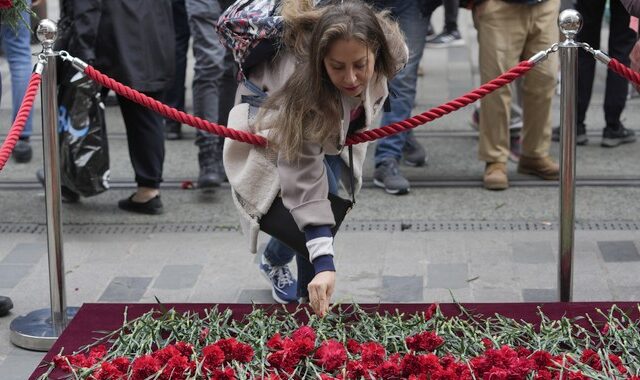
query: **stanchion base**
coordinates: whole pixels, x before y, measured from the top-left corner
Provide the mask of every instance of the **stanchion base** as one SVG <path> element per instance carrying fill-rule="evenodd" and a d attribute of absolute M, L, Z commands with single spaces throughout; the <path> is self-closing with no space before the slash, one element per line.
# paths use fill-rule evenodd
<path fill-rule="evenodd" d="M 41 309 L 30 312 L 29 314 L 15 318 L 10 325 L 10 341 L 15 345 L 21 348 L 36 351 L 47 351 L 51 348 L 58 338 L 54 333 L 51 315 L 51 309 Z M 73 318 L 79 309 L 78 307 L 66 307 L 67 317 L 69 321 Z"/>

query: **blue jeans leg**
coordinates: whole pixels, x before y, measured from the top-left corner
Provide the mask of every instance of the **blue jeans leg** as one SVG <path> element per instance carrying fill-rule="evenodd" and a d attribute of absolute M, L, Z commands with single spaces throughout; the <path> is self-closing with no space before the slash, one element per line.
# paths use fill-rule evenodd
<path fill-rule="evenodd" d="M 272 237 L 267 244 L 264 253 L 267 260 L 274 266 L 281 266 L 287 264 L 293 260 L 294 256 L 296 256 L 296 252 L 280 241 Z M 343 165 L 339 156 L 325 156 L 325 164 L 327 171 L 327 175 L 329 183 L 329 192 L 337 195 L 338 189 L 338 179 L 340 175 L 341 167 Z M 310 265 L 311 273 L 314 273 L 313 267 L 307 258 L 303 258 L 307 263 L 301 262 L 299 254 L 297 260 L 299 279 L 301 267 L 303 272 L 308 272 L 309 267 Z"/>
<path fill-rule="evenodd" d="M 391 11 L 397 18 L 401 28 L 404 33 L 409 50 L 409 59 L 406 66 L 390 83 L 390 93 L 391 111 L 383 115 L 381 123 L 384 126 L 396 122 L 404 120 L 410 116 L 415 103 L 418 67 L 423 54 L 428 26 L 428 21 L 421 12 L 418 0 L 405 0 L 396 2 Z M 384 159 L 391 157 L 399 160 L 402 155 L 402 149 L 406 140 L 406 132 L 379 139 L 374 156 L 375 164 L 379 165 Z"/>
<path fill-rule="evenodd" d="M 10 27 L 6 25 L 1 26 L 0 34 L 2 35 L 2 42 L 10 68 L 12 93 L 13 120 L 16 116 L 26 91 L 32 71 L 31 51 L 30 44 L 31 35 L 28 27 L 20 21 L 15 31 Z M 30 137 L 32 133 L 32 111 L 29 115 L 22 133 L 20 137 L 25 139 Z M 21 17 L 25 20 L 30 20 L 30 16 L 27 12 L 23 12 Z M 32 0 L 27 0 L 29 5 Z"/>

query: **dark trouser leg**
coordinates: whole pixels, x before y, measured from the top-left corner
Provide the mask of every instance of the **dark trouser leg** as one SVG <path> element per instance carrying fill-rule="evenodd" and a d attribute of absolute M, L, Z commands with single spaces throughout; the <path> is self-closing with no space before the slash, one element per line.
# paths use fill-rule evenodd
<path fill-rule="evenodd" d="M 185 107 L 185 84 L 187 60 L 187 54 L 189 46 L 190 33 L 189 28 L 185 4 L 185 0 L 172 0 L 172 6 L 174 23 L 175 39 L 175 61 L 176 71 L 174 80 L 172 84 L 167 90 L 165 96 L 165 103 L 170 106 L 180 110 L 184 111 Z M 166 119 L 166 122 L 172 132 L 178 133 L 181 124 L 171 119 Z"/>
<path fill-rule="evenodd" d="M 579 0 L 576 4 L 576 8 L 583 17 L 583 28 L 577 36 L 577 40 L 581 42 L 585 42 L 595 49 L 599 49 L 600 43 L 600 35 L 602 19 L 605 5 L 605 0 Z M 577 121 L 578 125 L 584 125 L 586 114 L 591 98 L 596 63 L 593 57 L 583 49 L 579 49 L 578 81 L 577 86 L 578 95 L 577 106 Z"/>
<path fill-rule="evenodd" d="M 457 24 L 459 5 L 459 0 L 443 0 L 444 7 L 444 11 L 445 31 L 451 32 L 459 29 Z"/>
<path fill-rule="evenodd" d="M 165 150 L 164 145 L 164 139 L 162 127 L 162 118 L 158 114 L 119 95 L 118 99 L 125 124 L 126 129 L 129 154 L 135 174 L 135 180 L 139 187 L 159 188 L 162 178 L 163 166 Z M 146 95 L 163 102 L 163 92 L 147 92 Z"/>
<path fill-rule="evenodd" d="M 611 16 L 609 39 L 609 56 L 616 59 L 626 66 L 630 65 L 630 60 L 629 55 L 636 41 L 636 33 L 628 27 L 630 18 L 628 13 L 619 0 L 611 0 L 610 4 Z M 604 104 L 604 109 L 606 125 L 615 129 L 620 128 L 620 117 L 625 107 L 628 93 L 628 80 L 608 69 L 607 74 Z"/>

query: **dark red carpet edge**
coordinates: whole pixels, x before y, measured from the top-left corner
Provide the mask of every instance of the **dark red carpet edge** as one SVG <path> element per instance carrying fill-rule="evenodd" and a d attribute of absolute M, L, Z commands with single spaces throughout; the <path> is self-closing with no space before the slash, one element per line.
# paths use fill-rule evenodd
<path fill-rule="evenodd" d="M 75 317 L 33 373 L 29 379 L 34 380 L 45 373 L 54 355 L 62 352 L 68 354 L 102 336 L 98 331 L 113 331 L 122 326 L 125 308 L 127 308 L 128 320 L 135 318 L 152 309 L 159 310 L 159 304 L 83 304 Z M 487 316 L 498 314 L 515 319 L 535 323 L 539 321 L 537 314 L 538 305 L 549 319 L 556 319 L 566 316 L 571 318 L 588 314 L 597 322 L 603 320 L 594 309 L 608 310 L 614 303 L 634 319 L 640 318 L 638 311 L 637 303 L 629 302 L 599 302 L 595 303 L 577 302 L 575 303 L 476 303 L 462 304 L 473 314 L 480 314 Z M 398 311 L 404 313 L 412 313 L 426 310 L 431 304 L 361 304 L 362 308 L 372 311 Z M 214 304 L 166 304 L 162 306 L 168 309 L 173 308 L 179 312 L 189 311 L 202 313 L 206 309 L 214 308 Z M 242 304 L 217 304 L 218 310 L 230 309 L 233 313 L 233 318 L 239 318 L 252 311 L 254 305 Z M 439 304 L 445 315 L 452 316 L 460 314 L 457 304 Z M 60 372 L 53 372 L 49 379 L 61 379 L 65 375 Z M 257 307 L 272 309 L 275 305 L 255 305 Z M 294 310 L 296 306 L 290 306 L 290 310 Z"/>

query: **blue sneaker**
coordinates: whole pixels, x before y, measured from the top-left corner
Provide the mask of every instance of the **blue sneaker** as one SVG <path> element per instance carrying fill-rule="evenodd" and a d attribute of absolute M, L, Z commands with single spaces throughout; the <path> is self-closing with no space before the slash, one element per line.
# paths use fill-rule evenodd
<path fill-rule="evenodd" d="M 272 296 L 275 301 L 281 304 L 287 304 L 298 300 L 297 293 L 297 282 L 293 277 L 288 265 L 278 266 L 272 266 L 268 261 L 263 254 L 261 257 L 261 262 L 259 266 L 261 272 L 272 285 Z"/>

